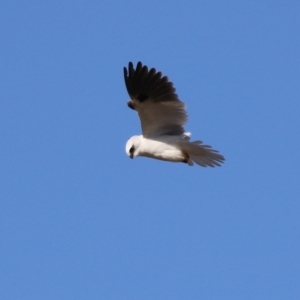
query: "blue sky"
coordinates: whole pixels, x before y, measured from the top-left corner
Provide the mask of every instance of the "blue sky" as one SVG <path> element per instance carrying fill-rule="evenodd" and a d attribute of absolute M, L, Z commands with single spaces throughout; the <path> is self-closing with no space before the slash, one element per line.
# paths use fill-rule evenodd
<path fill-rule="evenodd" d="M 38 1 L 12 1 L 0 3 L 0 167 L 0 239 L 0 298 L 4 300 L 25 299 L 235 299 L 300 299 L 300 185 L 299 181 L 300 123 L 299 119 L 300 105 L 300 34 L 299 1 Z M 161 71 L 173 81 L 180 99 L 188 105 L 189 121 L 186 127 L 194 139 L 199 139 L 219 150 L 227 159 L 221 168 L 208 169 L 141 158 L 130 160 L 125 153 L 125 143 L 130 136 L 141 133 L 138 116 L 125 105 L 129 97 L 124 86 L 122 69 L 129 61 L 142 62 Z"/>

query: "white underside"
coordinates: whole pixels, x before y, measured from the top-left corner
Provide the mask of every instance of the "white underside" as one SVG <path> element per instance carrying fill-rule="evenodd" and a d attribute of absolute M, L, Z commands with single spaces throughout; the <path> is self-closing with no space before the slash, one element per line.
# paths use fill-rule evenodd
<path fill-rule="evenodd" d="M 200 141 L 190 141 L 189 135 L 186 134 L 181 136 L 174 136 L 166 135 L 155 137 L 150 139 L 142 136 L 135 136 L 128 140 L 126 147 L 126 153 L 130 156 L 130 150 L 134 145 L 134 152 L 133 157 L 142 156 L 172 162 L 185 162 L 191 166 L 195 163 L 204 167 L 211 166 L 209 167 L 219 166 L 224 161 L 224 157 L 207 145 L 205 145 Z"/>
<path fill-rule="evenodd" d="M 157 139 L 155 140 L 151 139 L 147 139 L 143 137 L 141 143 L 139 150 L 139 156 L 144 156 L 161 160 L 169 161 L 174 162 L 181 162 L 185 160 L 185 156 L 180 148 L 178 141 L 180 138 L 172 136 L 166 137 L 165 135 L 161 140 Z"/>

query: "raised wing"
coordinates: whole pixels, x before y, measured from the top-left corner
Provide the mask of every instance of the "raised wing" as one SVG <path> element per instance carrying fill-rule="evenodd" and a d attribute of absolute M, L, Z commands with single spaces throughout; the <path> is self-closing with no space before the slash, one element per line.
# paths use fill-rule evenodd
<path fill-rule="evenodd" d="M 183 125 L 187 122 L 187 115 L 184 103 L 179 100 L 172 82 L 170 82 L 166 76 L 162 77 L 162 73 L 157 71 L 153 68 L 148 70 L 147 66 L 143 66 L 141 62 L 138 62 L 135 70 L 131 61 L 128 67 L 128 71 L 124 66 L 124 75 L 126 87 L 131 99 L 127 103 L 130 108 L 136 110 L 138 113 L 140 118 L 143 136 L 149 138 L 161 135 L 180 135 L 184 133 Z"/>

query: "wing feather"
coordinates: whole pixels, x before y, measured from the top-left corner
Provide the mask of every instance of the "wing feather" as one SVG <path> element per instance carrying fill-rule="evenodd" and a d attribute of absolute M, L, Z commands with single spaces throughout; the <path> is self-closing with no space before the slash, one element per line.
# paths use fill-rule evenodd
<path fill-rule="evenodd" d="M 135 70 L 131 61 L 128 66 L 128 71 L 124 66 L 124 76 L 126 88 L 131 99 L 128 103 L 128 106 L 138 112 L 140 118 L 143 135 L 148 138 L 163 135 L 180 135 L 184 133 L 183 125 L 187 122 L 187 115 L 184 103 L 179 100 L 172 82 L 170 82 L 167 76 L 162 76 L 162 72 L 158 72 L 152 67 L 149 71 L 147 66 L 143 66 L 141 62 L 138 62 Z"/>

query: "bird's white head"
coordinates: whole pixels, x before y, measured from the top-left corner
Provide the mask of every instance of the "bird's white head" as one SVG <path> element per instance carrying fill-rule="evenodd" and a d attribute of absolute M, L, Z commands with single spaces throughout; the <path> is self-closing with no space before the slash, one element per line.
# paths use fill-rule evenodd
<path fill-rule="evenodd" d="M 139 149 L 141 142 L 141 136 L 133 136 L 128 140 L 126 144 L 126 148 L 125 149 L 128 156 L 133 159 L 139 155 Z"/>

